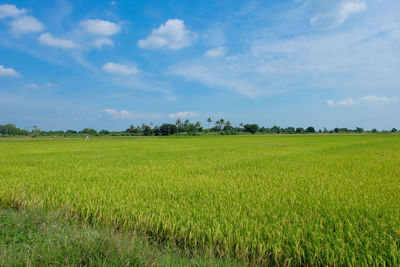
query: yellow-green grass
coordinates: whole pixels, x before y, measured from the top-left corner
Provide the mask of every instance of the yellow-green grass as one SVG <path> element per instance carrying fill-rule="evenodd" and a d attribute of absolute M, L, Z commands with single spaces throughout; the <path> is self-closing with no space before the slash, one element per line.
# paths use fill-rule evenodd
<path fill-rule="evenodd" d="M 66 140 L 36 139 L 0 139 L 0 201 L 3 206 L 39 206 L 49 210 L 67 210 L 90 223 L 94 222 L 119 228 L 136 230 L 161 242 L 173 243 L 186 250 L 197 251 L 256 264 L 322 265 L 369 265 L 373 264 L 400 265 L 400 135 L 349 135 L 317 136 L 236 136 L 97 139 L 86 141 L 79 139 Z"/>
<path fill-rule="evenodd" d="M 193 255 L 174 246 L 165 246 L 158 244 L 152 240 L 133 231 L 120 231 L 101 225 L 88 225 L 75 216 L 72 217 L 62 212 L 51 212 L 40 209 L 30 208 L 16 210 L 0 208 L 0 267 L 27 266 L 53 267 L 58 266 L 170 266 L 176 267 L 183 266 L 236 267 L 244 266 L 234 262 L 215 259 L 212 255 Z"/>

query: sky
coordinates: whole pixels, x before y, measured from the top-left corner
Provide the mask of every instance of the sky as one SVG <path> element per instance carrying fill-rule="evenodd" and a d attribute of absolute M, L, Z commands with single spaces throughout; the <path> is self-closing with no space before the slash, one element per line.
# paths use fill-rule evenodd
<path fill-rule="evenodd" d="M 22 128 L 28 128 L 36 125 L 45 130 L 58 130 L 90 128 L 116 130 L 124 130 L 132 124 L 175 122 L 178 118 L 199 121 L 207 127 L 207 118 L 229 120 L 234 126 L 243 123 L 257 123 L 264 126 L 332 128 L 336 127 L 389 129 L 400 128 L 400 0 L 341 0 L 191 1 L 143 1 L 137 0 L 101 1 L 67 0 L 41 1 L 37 0 L 5 1 L 0 0 L 0 124 L 13 123 Z"/>

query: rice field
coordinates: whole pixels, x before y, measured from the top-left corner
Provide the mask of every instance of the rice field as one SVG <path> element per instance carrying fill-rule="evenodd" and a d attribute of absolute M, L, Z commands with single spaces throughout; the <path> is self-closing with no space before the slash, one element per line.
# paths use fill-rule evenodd
<path fill-rule="evenodd" d="M 47 210 L 65 210 L 89 223 L 99 223 L 111 227 L 138 231 L 160 242 L 171 243 L 183 249 L 205 253 L 250 264 L 311 265 L 400 265 L 400 135 L 297 135 L 293 136 L 229 136 L 125 138 L 84 140 L 80 139 L 0 139 L 0 204 L 5 207 L 41 207 Z"/>

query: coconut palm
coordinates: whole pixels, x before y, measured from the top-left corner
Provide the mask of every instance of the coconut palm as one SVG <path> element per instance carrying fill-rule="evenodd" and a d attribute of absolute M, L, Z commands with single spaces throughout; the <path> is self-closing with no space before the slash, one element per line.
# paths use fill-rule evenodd
<path fill-rule="evenodd" d="M 188 128 L 189 124 L 190 123 L 188 119 L 186 121 L 185 119 L 184 126 L 185 129 Z"/>
<path fill-rule="evenodd" d="M 210 124 L 212 121 L 213 120 L 209 117 L 207 120 L 208 125 L 208 129 L 210 129 Z"/>
<path fill-rule="evenodd" d="M 178 120 L 175 122 L 175 124 L 177 127 L 181 127 L 182 123 L 180 119 L 176 119 Z"/>
<path fill-rule="evenodd" d="M 223 129 L 224 125 L 225 122 L 223 118 L 220 119 L 220 124 Z"/>

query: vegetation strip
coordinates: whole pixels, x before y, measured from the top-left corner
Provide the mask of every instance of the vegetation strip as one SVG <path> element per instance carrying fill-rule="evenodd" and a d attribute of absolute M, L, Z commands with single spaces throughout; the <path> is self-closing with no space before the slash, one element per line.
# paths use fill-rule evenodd
<path fill-rule="evenodd" d="M 282 128 L 278 126 L 268 127 L 261 127 L 257 124 L 246 124 L 242 123 L 238 126 L 233 126 L 230 122 L 223 119 L 216 120 L 214 126 L 210 128 L 211 118 L 207 118 L 208 128 L 204 128 L 199 121 L 192 123 L 188 120 L 182 122 L 179 118 L 174 124 L 168 123 L 164 123 L 160 125 L 148 125 L 144 124 L 136 126 L 132 125 L 124 131 L 110 131 L 105 129 L 98 131 L 92 128 L 85 128 L 79 131 L 68 129 L 70 130 L 46 131 L 42 130 L 37 126 L 30 127 L 30 129 L 21 129 L 11 123 L 0 125 L 0 136 L 27 136 L 31 137 L 48 136 L 60 137 L 99 136 L 158 136 L 181 135 L 234 135 L 257 134 L 319 134 L 358 133 L 396 133 L 399 131 L 394 127 L 390 131 L 386 130 L 379 131 L 375 128 L 366 131 L 362 128 L 358 127 L 356 129 L 340 128 L 335 128 L 331 130 L 325 128 L 317 130 L 311 126 L 306 128 L 300 127 L 290 127 Z"/>

